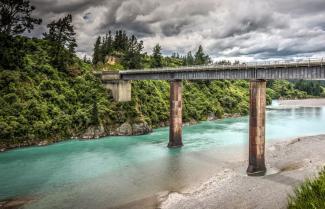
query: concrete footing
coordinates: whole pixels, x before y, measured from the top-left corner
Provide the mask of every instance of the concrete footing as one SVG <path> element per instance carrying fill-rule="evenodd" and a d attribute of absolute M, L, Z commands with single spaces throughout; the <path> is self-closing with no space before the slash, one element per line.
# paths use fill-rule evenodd
<path fill-rule="evenodd" d="M 266 97 L 266 80 L 252 80 L 250 83 L 250 105 L 249 110 L 250 108 L 249 129 L 249 165 L 247 171 L 247 175 L 257 176 L 266 174 L 265 157 L 265 119 Z"/>
<path fill-rule="evenodd" d="M 176 80 L 170 82 L 170 121 L 169 136 L 169 140 L 168 147 L 171 148 L 175 148 L 183 146 L 182 139 L 182 81 L 178 80 Z"/>

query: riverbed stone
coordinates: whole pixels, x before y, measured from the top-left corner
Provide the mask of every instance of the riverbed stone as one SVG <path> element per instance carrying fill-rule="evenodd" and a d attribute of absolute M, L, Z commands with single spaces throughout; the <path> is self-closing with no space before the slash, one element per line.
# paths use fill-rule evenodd
<path fill-rule="evenodd" d="M 46 146 L 50 143 L 46 140 L 40 142 L 39 141 L 38 146 Z"/>
<path fill-rule="evenodd" d="M 198 124 L 198 120 L 197 122 L 196 120 L 191 118 L 189 122 L 190 125 L 194 125 Z"/>
<path fill-rule="evenodd" d="M 80 138 L 85 139 L 92 139 L 106 136 L 106 134 L 105 130 L 103 126 L 92 126 L 88 128 L 85 133 L 80 136 Z"/>
<path fill-rule="evenodd" d="M 117 129 L 117 135 L 123 136 L 124 135 L 128 135 L 126 136 L 132 135 L 133 131 L 132 133 L 132 127 L 130 123 L 126 122 L 124 123 L 118 128 Z"/>
<path fill-rule="evenodd" d="M 212 113 L 208 114 L 207 120 L 210 121 L 216 120 L 217 118 L 215 114 L 216 113 Z"/>
<path fill-rule="evenodd" d="M 145 122 L 143 123 L 133 124 L 132 127 L 132 134 L 135 135 L 141 135 L 146 134 L 152 132 L 152 128 L 146 123 Z"/>

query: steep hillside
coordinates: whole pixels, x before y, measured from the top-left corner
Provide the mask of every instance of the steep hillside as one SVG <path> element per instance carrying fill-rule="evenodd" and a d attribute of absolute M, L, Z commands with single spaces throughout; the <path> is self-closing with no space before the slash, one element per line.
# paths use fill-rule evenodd
<path fill-rule="evenodd" d="M 150 127 L 155 127 L 168 125 L 169 111 L 169 84 L 164 81 L 133 81 L 132 96 L 132 101 L 125 103 L 114 102 L 109 91 L 105 90 L 93 74 L 91 65 L 85 63 L 74 56 L 74 63 L 64 70 L 59 70 L 51 65 L 49 51 L 50 45 L 46 40 L 32 39 L 21 37 L 12 38 L 8 37 L 2 38 L 1 47 L 4 49 L 0 55 L 1 62 L 0 81 L 0 137 L 1 147 L 30 145 L 37 144 L 41 141 L 48 140 L 48 142 L 63 140 L 75 136 L 84 135 L 84 132 L 88 132 L 87 136 L 118 134 L 140 134 L 150 131 Z M 206 120 L 208 116 L 222 117 L 226 113 L 232 114 L 236 113 L 247 114 L 248 85 L 245 81 L 232 82 L 228 81 L 198 82 L 194 83 L 187 81 L 184 84 L 184 122 Z M 128 131 L 128 125 L 140 124 L 139 130 Z M 127 122 L 127 126 L 119 127 Z"/>

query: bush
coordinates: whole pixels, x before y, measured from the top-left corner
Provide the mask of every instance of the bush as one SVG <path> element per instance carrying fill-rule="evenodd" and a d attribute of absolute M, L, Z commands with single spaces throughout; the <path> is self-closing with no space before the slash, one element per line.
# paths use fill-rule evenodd
<path fill-rule="evenodd" d="M 289 204 L 288 208 L 291 209 L 324 209 L 325 207 L 325 167 L 319 174 L 318 178 L 308 180 L 301 185 L 300 187 L 295 190 L 294 196 L 290 196 L 289 199 Z"/>

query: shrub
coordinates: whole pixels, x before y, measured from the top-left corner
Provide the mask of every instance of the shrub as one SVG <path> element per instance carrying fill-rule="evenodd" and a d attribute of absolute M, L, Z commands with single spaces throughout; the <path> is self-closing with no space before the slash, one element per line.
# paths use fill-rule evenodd
<path fill-rule="evenodd" d="M 310 179 L 306 181 L 299 187 L 295 190 L 294 195 L 289 197 L 289 204 L 288 208 L 291 209 L 324 209 L 325 207 L 325 168 L 320 172 L 318 177 L 314 179 Z"/>

